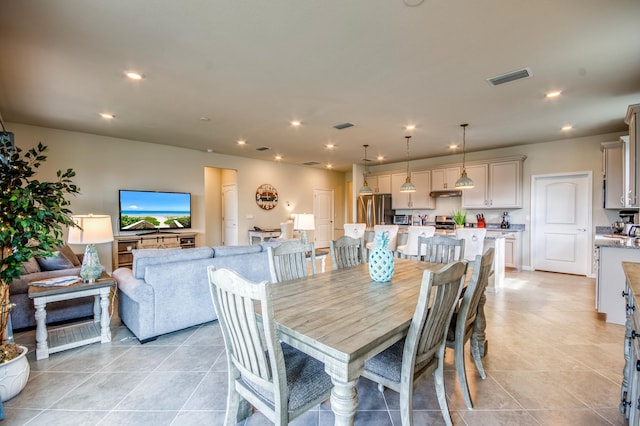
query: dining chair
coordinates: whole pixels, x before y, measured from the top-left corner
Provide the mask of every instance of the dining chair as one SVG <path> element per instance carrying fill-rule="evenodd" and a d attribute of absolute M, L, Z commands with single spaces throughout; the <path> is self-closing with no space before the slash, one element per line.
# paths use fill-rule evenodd
<path fill-rule="evenodd" d="M 460 303 L 453 314 L 447 335 L 446 346 L 454 349 L 454 357 L 456 370 L 465 402 L 468 408 L 472 410 L 473 406 L 465 371 L 464 347 L 467 341 L 471 338 L 470 349 L 471 355 L 482 380 L 486 379 L 486 374 L 483 367 L 478 342 L 473 338 L 474 324 L 478 316 L 478 305 L 486 289 L 494 258 L 494 248 L 490 248 L 482 255 L 478 255 L 472 264 L 471 278 L 465 290 Z"/>
<path fill-rule="evenodd" d="M 484 243 L 487 231 L 487 228 L 460 228 L 455 231 L 457 239 L 461 239 L 465 240 L 464 249 L 464 259 L 470 262 L 475 262 L 476 256 L 484 254 Z"/>
<path fill-rule="evenodd" d="M 293 239 L 293 222 L 289 221 L 287 222 L 281 222 L 280 224 L 281 234 L 274 240 L 278 241 L 285 241 Z"/>
<path fill-rule="evenodd" d="M 343 227 L 344 227 L 344 235 L 354 238 L 363 238 L 364 241 L 366 227 L 366 223 L 345 223 Z"/>
<path fill-rule="evenodd" d="M 418 248 L 418 237 L 430 237 L 435 235 L 436 228 L 433 226 L 409 226 L 406 244 L 397 246 L 397 251 L 401 257 L 406 258 L 415 258 L 419 255 Z M 424 255 L 424 251 L 420 254 Z"/>
<path fill-rule="evenodd" d="M 276 247 L 270 246 L 267 248 L 268 252 L 268 259 L 271 278 L 271 283 L 276 283 L 304 277 L 309 275 L 309 268 L 308 263 L 311 263 L 311 274 L 316 275 L 316 264 L 314 242 L 304 244 L 299 241 L 286 241 Z"/>
<path fill-rule="evenodd" d="M 225 426 L 236 425 L 238 420 L 251 414 L 250 403 L 276 425 L 286 425 L 294 419 L 329 398 L 332 387 L 331 379 L 324 371 L 324 364 L 286 344 L 279 341 L 271 298 L 270 284 L 265 281 L 257 283 L 245 279 L 230 269 L 216 269 L 209 265 L 208 270 L 211 297 L 219 318 L 227 355 L 228 376 L 227 405 L 225 417 Z M 261 320 L 256 316 L 258 305 Z"/>
<path fill-rule="evenodd" d="M 464 247 L 465 241 L 444 235 L 436 235 L 432 237 L 418 237 L 418 249 L 420 253 L 426 253 L 420 257 L 425 261 L 439 263 L 449 263 L 455 261 L 460 261 L 464 259 Z"/>
<path fill-rule="evenodd" d="M 363 263 L 365 263 L 363 240 L 363 238 L 353 238 L 349 236 L 343 236 L 335 240 L 330 240 L 330 253 L 332 264 L 332 268 L 335 270 L 353 266 Z"/>
<path fill-rule="evenodd" d="M 374 240 L 366 244 L 366 249 L 371 250 L 375 248 L 375 241 L 377 236 L 382 233 L 388 232 L 388 248 L 393 252 L 395 252 L 397 248 L 397 236 L 399 229 L 399 225 L 374 225 Z"/>
<path fill-rule="evenodd" d="M 455 305 L 460 295 L 465 278 L 467 263 L 456 262 L 445 265 L 438 272 L 424 271 L 416 308 L 406 337 L 365 362 L 363 376 L 378 383 L 381 391 L 388 387 L 400 394 L 400 413 L 403 426 L 413 425 L 413 389 L 421 378 L 430 373 L 434 376 L 436 394 L 444 421 L 448 425 L 452 425 L 447 403 L 444 382 L 444 360 L 446 335 Z"/>

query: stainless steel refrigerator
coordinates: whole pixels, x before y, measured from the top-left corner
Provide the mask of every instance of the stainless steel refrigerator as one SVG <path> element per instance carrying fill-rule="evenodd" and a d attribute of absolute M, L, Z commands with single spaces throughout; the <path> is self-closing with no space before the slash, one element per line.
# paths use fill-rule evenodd
<path fill-rule="evenodd" d="M 393 224 L 393 215 L 394 213 L 391 207 L 391 194 L 376 194 L 372 195 L 362 195 L 358 197 L 358 206 L 357 223 L 366 223 L 368 229 L 372 229 L 376 225 L 388 225 Z"/>

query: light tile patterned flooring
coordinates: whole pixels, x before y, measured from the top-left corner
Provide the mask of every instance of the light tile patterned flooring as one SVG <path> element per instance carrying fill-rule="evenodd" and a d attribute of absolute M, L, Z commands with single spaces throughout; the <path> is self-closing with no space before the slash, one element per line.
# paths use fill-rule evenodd
<path fill-rule="evenodd" d="M 458 425 L 623 425 L 625 420 L 618 410 L 623 354 L 624 326 L 609 324 L 597 318 L 594 309 L 594 279 L 542 272 L 508 272 L 505 288 L 500 293 L 487 295 L 488 351 L 484 361 L 488 379 L 481 381 L 472 362 L 467 361 L 468 376 L 476 408 L 467 410 L 460 392 L 453 364 L 453 353 L 448 349 L 445 381 L 453 422 Z M 48 360 L 34 361 L 35 340 L 33 331 L 16 334 L 16 341 L 30 348 L 29 358 L 32 370 L 29 382 L 21 394 L 4 403 L 5 425 L 222 425 L 224 420 L 226 387 L 226 360 L 219 325 L 215 322 L 159 337 L 156 341 L 141 345 L 120 322 L 118 318 L 112 318 L 113 341 L 108 344 L 95 344 L 54 354 Z M 356 425 L 400 425 L 398 394 L 388 390 L 382 395 L 371 381 L 361 379 L 358 386 L 360 401 Z M 435 395 L 432 378 L 421 381 L 414 398 L 415 425 L 443 424 Z M 325 403 L 295 421 L 296 425 L 333 425 L 333 417 L 329 403 Z M 247 426 L 270 424 L 257 412 L 246 421 Z"/>

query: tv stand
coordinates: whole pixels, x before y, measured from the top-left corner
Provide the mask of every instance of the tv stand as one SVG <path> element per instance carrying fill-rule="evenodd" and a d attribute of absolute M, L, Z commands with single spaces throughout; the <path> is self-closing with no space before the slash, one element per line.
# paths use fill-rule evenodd
<path fill-rule="evenodd" d="M 196 246 L 196 232 L 167 232 L 159 230 L 159 232 L 153 231 L 153 232 L 130 235 L 122 235 L 114 237 L 113 250 L 113 270 L 122 267 L 126 267 L 131 268 L 133 264 L 133 250 L 140 249 L 179 248 L 191 248 Z"/>
<path fill-rule="evenodd" d="M 157 229 L 147 232 L 136 233 L 135 235 L 138 236 L 150 235 L 155 234 L 161 234 L 159 233 L 166 234 L 179 234 L 179 232 L 165 231 L 160 229 Z"/>

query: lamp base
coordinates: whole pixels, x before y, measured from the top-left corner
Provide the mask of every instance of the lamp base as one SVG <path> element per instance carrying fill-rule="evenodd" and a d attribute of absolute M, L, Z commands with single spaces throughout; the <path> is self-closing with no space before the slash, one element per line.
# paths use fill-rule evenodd
<path fill-rule="evenodd" d="M 101 276 L 102 272 L 102 266 L 100 263 L 98 253 L 96 248 L 94 244 L 88 244 L 86 247 L 81 268 L 80 275 L 84 282 L 92 283 Z"/>
<path fill-rule="evenodd" d="M 303 244 L 307 244 L 308 242 L 308 238 L 307 231 L 305 230 L 301 230 L 301 243 Z"/>

